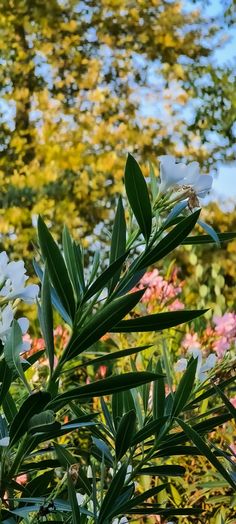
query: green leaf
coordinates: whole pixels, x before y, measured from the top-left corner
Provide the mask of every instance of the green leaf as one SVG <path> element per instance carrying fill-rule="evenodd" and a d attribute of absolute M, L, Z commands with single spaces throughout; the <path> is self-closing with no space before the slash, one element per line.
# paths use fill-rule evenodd
<path fill-rule="evenodd" d="M 105 334 L 130 311 L 134 308 L 141 298 L 145 290 L 142 290 L 114 300 L 103 307 L 96 313 L 93 316 L 81 330 L 79 334 L 72 336 L 71 340 L 67 347 L 67 349 L 63 356 L 62 361 L 63 363 L 75 357 L 100 339 Z"/>
<path fill-rule="evenodd" d="M 31 391 L 28 383 L 25 377 L 20 357 L 20 353 L 22 350 L 22 343 L 23 345 L 21 328 L 16 320 L 13 320 L 13 322 L 8 334 L 7 333 L 6 341 L 4 347 L 4 354 L 6 362 L 9 368 L 13 371 L 17 373 L 17 374 L 25 385 L 29 392 Z"/>
<path fill-rule="evenodd" d="M 162 465 L 158 466 L 150 466 L 143 468 L 139 471 L 139 475 L 163 476 L 171 476 L 173 477 L 178 476 L 182 476 L 184 475 L 186 470 L 183 466 L 173 465 Z"/>
<path fill-rule="evenodd" d="M 77 269 L 77 276 L 81 293 L 81 294 L 84 292 L 85 288 L 84 271 L 84 267 L 83 252 L 79 245 L 74 241 L 73 242 L 73 247 L 75 259 L 75 261 Z"/>
<path fill-rule="evenodd" d="M 68 472 L 67 476 L 68 490 L 69 503 L 70 502 L 72 513 L 72 524 L 80 524 L 81 520 L 80 515 L 80 511 L 79 506 L 77 500 L 75 488 L 72 480 Z"/>
<path fill-rule="evenodd" d="M 74 291 L 77 301 L 79 301 L 81 294 L 83 290 L 80 280 L 78 277 L 78 258 L 75 251 L 74 246 L 73 240 L 70 235 L 68 228 L 64 225 L 63 231 L 62 238 L 63 251 L 66 265 L 68 272 Z"/>
<path fill-rule="evenodd" d="M 129 448 L 130 446 L 135 429 L 136 419 L 136 414 L 134 410 L 131 410 L 123 415 L 120 421 L 117 431 L 116 439 L 115 443 L 116 455 L 117 460 L 120 460 Z"/>
<path fill-rule="evenodd" d="M 76 463 L 76 458 L 64 447 L 63 446 L 56 443 L 54 443 L 54 448 L 58 459 L 61 465 L 62 466 L 66 469 L 67 469 L 72 465 Z"/>
<path fill-rule="evenodd" d="M 213 386 L 216 391 L 221 398 L 227 408 L 229 412 L 232 416 L 235 420 L 236 418 L 236 409 L 233 405 L 220 388 L 220 387 L 214 384 L 213 385 Z"/>
<path fill-rule="evenodd" d="M 206 233 L 210 234 L 209 235 L 214 241 L 217 245 L 218 247 L 222 247 L 221 246 L 218 234 L 216 232 L 213 227 L 209 225 L 203 221 L 202 220 L 198 220 L 198 224 L 204 229 Z"/>
<path fill-rule="evenodd" d="M 205 244 L 211 243 L 215 243 L 215 240 L 209 235 L 198 235 L 194 236 L 191 236 L 182 241 L 182 244 L 188 245 Z M 219 239 L 220 243 L 234 240 L 236 237 L 236 232 L 218 233 L 217 231 L 217 235 Z"/>
<path fill-rule="evenodd" d="M 83 302 L 87 301 L 90 298 L 98 292 L 104 289 L 108 283 L 115 274 L 117 274 L 117 270 L 121 270 L 122 266 L 128 255 L 128 252 L 126 252 L 117 259 L 103 272 L 101 274 L 93 283 L 88 289 L 85 293 L 83 298 Z"/>
<path fill-rule="evenodd" d="M 118 471 L 114 477 L 104 498 L 99 513 L 98 524 L 104 524 L 107 518 L 112 514 L 113 506 L 116 502 L 117 498 L 121 492 L 125 482 L 127 468 L 126 464 L 123 464 Z"/>
<path fill-rule="evenodd" d="M 209 461 L 219 472 L 223 477 L 231 486 L 236 491 L 236 485 L 230 475 L 224 467 L 222 463 L 218 460 L 216 456 L 211 450 L 197 431 L 180 419 L 176 419 L 178 423 L 184 432 L 187 436 L 204 455 Z"/>
<path fill-rule="evenodd" d="M 102 397 L 101 399 L 101 404 L 102 410 L 106 423 L 107 426 L 110 430 L 114 436 L 115 430 L 112 419 L 110 412 L 104 399 Z"/>
<path fill-rule="evenodd" d="M 152 403 L 153 415 L 153 419 L 155 420 L 163 417 L 165 409 L 165 384 L 164 377 L 163 377 L 153 383 L 153 399 Z M 155 371 L 159 374 L 163 374 L 163 371 L 160 360 L 157 363 Z"/>
<path fill-rule="evenodd" d="M 68 325 L 72 326 L 72 320 L 63 306 L 54 288 L 50 285 L 51 300 L 54 307 L 59 313 L 61 317 Z M 43 272 L 41 268 L 34 259 L 33 263 L 34 269 L 36 274 L 42 283 L 43 276 Z"/>
<path fill-rule="evenodd" d="M 180 382 L 174 395 L 174 399 L 171 414 L 172 417 L 176 416 L 180 413 L 187 403 L 192 391 L 195 379 L 196 371 L 198 362 L 198 358 L 191 359 L 185 372 L 181 378 Z"/>
<path fill-rule="evenodd" d="M 151 194 L 152 192 L 153 201 L 155 201 L 158 194 L 158 180 L 154 170 L 153 164 L 149 161 L 149 171 L 151 186 Z"/>
<path fill-rule="evenodd" d="M 16 405 L 15 401 L 13 400 L 12 396 L 9 391 L 8 391 L 3 401 L 2 406 L 6 419 L 8 422 L 8 424 L 11 424 L 18 411 Z"/>
<path fill-rule="evenodd" d="M 197 210 L 189 216 L 183 219 L 154 247 L 143 256 L 140 261 L 138 268 L 141 269 L 152 265 L 163 258 L 181 244 L 183 240 L 187 237 L 194 227 L 199 217 L 201 210 Z"/>
<path fill-rule="evenodd" d="M 124 254 L 126 249 L 126 226 L 125 215 L 121 195 L 118 200 L 117 208 L 115 217 L 114 222 L 112 234 L 110 254 L 110 265 Z M 109 293 L 111 293 L 114 289 L 119 280 L 121 272 L 121 266 L 113 276 L 109 284 Z"/>
<path fill-rule="evenodd" d="M 144 178 L 140 168 L 133 156 L 129 154 L 127 160 L 125 170 L 125 186 L 127 195 L 129 202 L 139 226 L 142 233 L 147 242 L 151 234 L 152 224 L 152 211 L 147 186 Z"/>
<path fill-rule="evenodd" d="M 163 417 L 157 420 L 154 420 L 146 424 L 143 428 L 139 430 L 133 438 L 131 444 L 133 446 L 145 441 L 148 438 L 153 435 L 160 432 L 160 431 L 164 426 L 168 418 L 167 417 Z"/>
<path fill-rule="evenodd" d="M 188 310 L 160 313 L 138 317 L 133 319 L 127 320 L 122 321 L 115 325 L 115 327 L 109 329 L 110 332 L 120 333 L 121 332 L 138 332 L 161 331 L 179 325 L 183 323 L 191 321 L 196 318 L 202 315 L 208 311 L 207 309 L 203 310 Z"/>
<path fill-rule="evenodd" d="M 75 314 L 75 302 L 73 290 L 64 259 L 57 244 L 54 240 L 47 227 L 41 217 L 39 215 L 38 222 L 38 234 L 40 246 L 44 260 L 48 265 L 49 274 L 53 285 L 63 306 L 72 320 Z"/>
<path fill-rule="evenodd" d="M 11 383 L 13 375 L 13 370 L 9 368 L 4 358 L 0 362 L 0 404 L 2 404 L 6 396 L 11 385 Z"/>
<path fill-rule="evenodd" d="M 127 511 L 131 509 L 135 506 L 141 504 L 147 500 L 147 499 L 156 495 L 168 487 L 168 483 L 166 483 L 152 488 L 139 495 L 136 496 L 131 499 L 124 504 L 120 505 L 115 509 L 117 510 L 113 512 L 112 516 L 118 515 Z"/>
<path fill-rule="evenodd" d="M 49 470 L 37 476 L 27 483 L 26 487 L 26 491 L 33 497 L 34 495 L 39 496 L 45 496 L 47 493 L 47 489 L 49 484 L 52 480 L 54 475 L 54 471 L 53 470 Z"/>
<path fill-rule="evenodd" d="M 54 346 L 53 323 L 53 314 L 51 300 L 49 279 L 47 263 L 46 261 L 44 272 L 43 275 L 41 295 L 41 309 L 39 306 L 39 319 L 41 322 L 41 327 L 43 336 L 45 341 L 46 351 L 49 363 L 50 373 L 52 374 L 54 366 Z"/>
<path fill-rule="evenodd" d="M 21 406 L 10 427 L 9 435 L 10 437 L 10 445 L 13 446 L 27 431 L 28 427 L 28 423 L 32 416 L 42 411 L 45 406 L 51 399 L 51 395 L 47 392 L 39 391 L 28 396 Z"/>
<path fill-rule="evenodd" d="M 53 411 L 49 410 L 46 410 L 42 412 L 32 416 L 28 424 L 28 432 L 35 434 L 36 433 L 48 433 L 52 431 L 57 430 L 61 428 L 61 424 L 57 421 L 55 421 L 55 416 Z"/>
<path fill-rule="evenodd" d="M 115 360 L 138 353 L 147 349 L 153 346 L 151 345 L 147 345 L 145 346 L 141 346 L 133 348 L 129 348 L 104 354 L 103 356 L 97 357 L 97 358 L 86 361 L 76 367 L 84 367 L 88 365 L 93 365 L 102 362 L 112 361 Z"/>
<path fill-rule="evenodd" d="M 115 427 L 117 429 L 118 426 L 121 418 L 122 418 L 124 410 L 124 395 L 122 390 L 121 392 L 113 393 L 111 401 L 112 407 L 112 414 Z"/>
<path fill-rule="evenodd" d="M 167 508 L 163 508 L 156 504 L 152 504 L 154 505 L 147 505 L 147 507 L 135 508 L 132 509 L 134 510 L 127 510 L 126 514 L 130 515 L 134 514 L 135 515 L 160 515 L 165 517 L 170 516 L 175 516 L 180 515 L 185 516 L 192 515 L 196 516 L 200 515 L 203 511 L 202 509 L 194 508 L 176 508 L 176 507 L 165 509 Z"/>
<path fill-rule="evenodd" d="M 48 405 L 48 409 L 63 406 L 72 401 L 73 400 L 83 401 L 86 399 L 93 397 L 98 397 L 107 395 L 137 387 L 145 383 L 158 379 L 158 375 L 153 373 L 143 372 L 131 373 L 125 373 L 122 375 L 109 377 L 87 385 L 72 389 L 54 398 Z"/>

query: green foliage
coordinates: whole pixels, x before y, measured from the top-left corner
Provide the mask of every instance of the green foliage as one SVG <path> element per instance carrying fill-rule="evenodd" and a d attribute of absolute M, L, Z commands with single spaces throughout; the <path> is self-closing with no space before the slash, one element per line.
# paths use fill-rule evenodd
<path fill-rule="evenodd" d="M 198 516 L 202 510 L 187 504 L 180 508 L 173 496 L 173 479 L 185 476 L 185 467 L 175 462 L 177 456 L 206 457 L 233 490 L 236 488 L 234 475 L 229 472 L 231 461 L 229 454 L 208 443 L 210 433 L 235 417 L 235 409 L 230 408 L 227 396 L 223 390 L 234 380 L 221 382 L 216 386 L 208 383 L 199 387 L 196 383 L 197 358 L 191 360 L 175 391 L 170 386 L 165 357 L 150 358 L 146 371 L 139 371 L 137 355 L 145 350 L 154 352 L 154 348 L 148 344 L 100 353 L 102 337 L 110 333 L 134 333 L 159 332 L 193 320 L 204 314 L 206 310 L 186 310 L 144 315 L 136 307 L 145 290 L 132 290 L 131 282 L 139 283 L 138 273 L 156 259 L 166 255 L 184 240 L 195 226 L 200 212 L 191 213 L 181 206 L 174 212 L 178 222 L 177 226 L 164 218 L 162 224 L 156 216 L 157 204 L 152 202 L 151 213 L 146 223 L 147 200 L 143 196 L 142 174 L 132 158 L 132 176 L 126 172 L 126 182 L 130 195 L 135 184 L 137 203 L 129 196 L 133 210 L 128 227 L 120 199 L 115 217 L 108 268 L 102 271 L 102 262 L 96 253 L 91 267 L 67 230 L 63 231 L 62 250 L 57 244 L 41 217 L 38 222 L 38 230 L 40 249 L 35 267 L 42 282 L 39 303 L 39 319 L 46 346 L 45 374 L 38 378 L 37 391 L 28 391 L 25 398 L 25 386 L 30 382 L 32 367 L 42 352 L 22 363 L 19 345 L 22 338 L 19 334 L 19 326 L 15 320 L 6 339 L 0 370 L 2 380 L 3 414 L 0 419 L 2 468 L 1 497 L 5 501 L 1 511 L 2 522 L 43 522 L 44 516 L 52 520 L 86 524 L 97 523 L 110 524 L 114 519 L 125 515 Z M 129 369 L 121 373 L 114 372 L 105 378 L 88 381 L 75 373 L 106 360 L 111 363 L 132 355 Z M 53 335 L 53 309 L 68 321 L 69 337 L 64 351 L 57 353 Z M 21 489 L 17 480 L 19 473 L 27 473 L 26 484 Z M 217 393 L 223 405 L 211 407 L 211 402 Z M 86 441 L 85 447 L 81 442 L 81 433 Z M 210 406 L 202 409 L 207 398 Z M 153 478 L 151 487 L 145 483 Z M 9 365 L 10 380 L 6 378 Z M 139 182 L 132 180 L 137 174 Z M 20 394 L 15 389 L 21 385 Z"/>

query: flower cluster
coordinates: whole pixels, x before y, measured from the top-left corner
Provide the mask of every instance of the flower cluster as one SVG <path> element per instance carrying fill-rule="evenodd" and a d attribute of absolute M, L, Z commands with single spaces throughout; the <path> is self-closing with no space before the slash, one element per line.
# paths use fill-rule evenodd
<path fill-rule="evenodd" d="M 33 284 L 25 286 L 25 284 L 28 278 L 24 264 L 22 260 L 15 262 L 14 261 L 10 262 L 8 257 L 5 251 L 0 253 L 0 339 L 4 345 L 14 318 L 16 306 L 20 299 L 29 304 L 35 302 L 38 294 L 39 288 L 37 285 Z M 29 326 L 29 322 L 27 318 L 23 317 L 17 320 L 22 332 L 24 338 L 21 348 L 22 352 L 29 350 L 30 344 L 26 334 Z"/>
<path fill-rule="evenodd" d="M 172 275 L 171 281 L 165 280 L 159 273 L 158 269 L 154 269 L 150 272 L 147 272 L 142 278 L 136 288 L 131 291 L 135 291 L 141 289 L 147 289 L 142 297 L 141 302 L 147 305 L 148 312 L 151 312 L 159 306 L 161 308 L 168 305 L 168 309 L 173 311 L 176 310 L 180 310 L 184 308 L 184 304 L 176 297 L 181 293 L 183 283 L 177 283 L 177 273 L 175 270 Z"/>
<path fill-rule="evenodd" d="M 170 155 L 164 155 L 159 157 L 160 161 L 160 177 L 161 175 L 160 193 L 163 193 L 174 187 L 183 192 L 187 197 L 187 194 L 194 194 L 198 197 L 203 197 L 211 190 L 213 179 L 210 175 L 200 175 L 200 167 L 198 162 L 192 162 L 188 165 L 181 163 L 176 163 L 174 157 Z"/>

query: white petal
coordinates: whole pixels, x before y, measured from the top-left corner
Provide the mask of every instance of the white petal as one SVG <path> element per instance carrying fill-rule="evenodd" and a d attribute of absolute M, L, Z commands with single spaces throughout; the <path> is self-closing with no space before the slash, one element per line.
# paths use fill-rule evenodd
<path fill-rule="evenodd" d="M 7 447 L 9 445 L 10 439 L 9 437 L 2 437 L 4 438 L 0 439 L 0 446 L 3 447 Z"/>
<path fill-rule="evenodd" d="M 186 166 L 183 164 L 175 164 L 175 158 L 170 155 L 164 155 L 160 157 L 160 168 L 161 184 L 160 189 L 162 192 L 172 186 L 177 184 L 184 178 L 184 174 Z"/>
<path fill-rule="evenodd" d="M 200 169 L 199 163 L 194 161 L 195 162 L 192 162 L 186 166 L 187 168 L 185 177 L 184 182 L 187 185 L 192 185 L 200 175 L 199 173 Z"/>
<path fill-rule="evenodd" d="M 213 180 L 212 176 L 208 175 L 200 175 L 193 186 L 193 188 L 199 196 L 204 196 L 210 191 L 212 186 Z"/>
<path fill-rule="evenodd" d="M 186 370 L 188 361 L 186 360 L 188 359 L 182 358 L 177 361 L 177 362 L 174 366 L 175 371 L 180 371 L 178 372 L 184 371 Z"/>
<path fill-rule="evenodd" d="M 10 300 L 18 298 L 29 304 L 31 304 L 35 302 L 39 292 L 39 286 L 34 284 L 33 284 L 26 286 L 27 287 L 15 291 L 9 294 L 7 298 Z"/>
<path fill-rule="evenodd" d="M 22 333 L 22 335 L 26 334 L 27 331 L 29 327 L 29 322 L 28 318 L 24 317 L 22 317 L 17 320 L 17 321 L 21 329 Z"/>

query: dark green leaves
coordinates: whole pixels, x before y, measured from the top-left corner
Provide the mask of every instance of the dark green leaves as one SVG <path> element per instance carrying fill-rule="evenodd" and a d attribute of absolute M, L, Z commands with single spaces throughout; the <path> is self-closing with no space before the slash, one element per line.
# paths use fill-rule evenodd
<path fill-rule="evenodd" d="M 120 273 L 121 268 L 128 255 L 128 252 L 127 252 L 123 254 L 112 263 L 93 283 L 84 294 L 83 301 L 86 301 L 98 292 L 104 289 L 107 285 L 110 280 L 117 275 L 117 272 Z"/>
<path fill-rule="evenodd" d="M 173 327 L 183 323 L 188 322 L 204 314 L 207 310 L 186 310 L 182 311 L 176 311 L 172 312 L 160 313 L 145 316 L 119 322 L 114 328 L 110 329 L 111 332 L 137 332 L 160 331 Z"/>
<path fill-rule="evenodd" d="M 42 332 L 45 342 L 47 355 L 49 363 L 50 372 L 52 373 L 54 365 L 54 346 L 53 323 L 53 314 L 51 301 L 50 286 L 48 272 L 47 264 L 46 262 L 43 277 L 41 295 L 41 308 L 39 305 L 39 316 Z"/>
<path fill-rule="evenodd" d="M 198 219 L 200 214 L 200 210 L 198 210 L 189 216 L 183 219 L 154 247 L 150 250 L 147 250 L 147 252 L 142 258 L 138 267 L 141 269 L 149 266 L 155 263 L 160 260 L 172 251 L 179 246 L 192 230 Z"/>
<path fill-rule="evenodd" d="M 190 361 L 186 370 L 181 379 L 176 391 L 174 395 L 174 399 L 171 414 L 173 417 L 178 415 L 182 410 L 186 404 L 191 394 L 194 383 L 197 366 L 198 360 L 199 359 L 195 358 Z"/>
<path fill-rule="evenodd" d="M 123 415 L 120 421 L 117 431 L 116 440 L 116 455 L 117 461 L 121 459 L 128 449 L 131 443 L 134 431 L 135 431 L 136 416 L 135 411 L 132 410 Z"/>
<path fill-rule="evenodd" d="M 72 286 L 64 260 L 59 248 L 41 217 L 38 218 L 38 233 L 40 246 L 44 260 L 47 262 L 50 278 L 63 306 L 71 318 L 74 319 L 75 309 L 75 300 Z"/>
<path fill-rule="evenodd" d="M 234 490 L 236 490 L 236 485 L 228 472 L 212 451 L 210 449 L 201 436 L 190 426 L 183 421 L 179 419 L 177 419 L 180 426 L 189 439 L 192 441 L 199 450 L 211 463 L 221 474 Z"/>
<path fill-rule="evenodd" d="M 116 474 L 112 481 L 108 490 L 104 498 L 100 511 L 98 520 L 98 524 L 104 524 L 109 515 L 113 513 L 114 504 L 116 503 L 117 499 L 120 494 L 125 482 L 127 468 L 125 464 L 123 464 Z"/>
<path fill-rule="evenodd" d="M 22 436 L 27 432 L 28 428 L 28 423 L 31 418 L 34 415 L 42 411 L 46 404 L 51 400 L 51 396 L 48 392 L 41 392 L 33 393 L 28 397 L 26 399 L 21 406 L 10 427 L 10 431 L 9 433 L 11 446 L 17 442 L 21 436 Z"/>
<path fill-rule="evenodd" d="M 211 243 L 215 243 L 215 240 L 209 235 L 197 235 L 195 236 L 191 236 L 182 241 L 182 244 L 189 245 L 206 244 Z M 222 233 L 218 233 L 217 231 L 217 235 L 218 237 L 220 242 L 230 241 L 235 239 L 236 237 L 236 232 Z"/>
<path fill-rule="evenodd" d="M 115 393 L 115 392 L 124 391 L 158 379 L 158 375 L 153 373 L 145 372 L 131 373 L 125 373 L 122 375 L 109 377 L 87 385 L 75 388 L 55 397 L 48 406 L 48 408 L 59 406 L 63 406 L 73 400 L 84 401 L 84 399 L 103 396 Z"/>
<path fill-rule="evenodd" d="M 114 300 L 106 305 L 96 313 L 94 315 L 88 323 L 83 327 L 78 335 L 75 334 L 72 338 L 63 357 L 63 362 L 71 359 L 79 354 L 96 342 L 116 324 L 121 319 L 138 303 L 144 292 L 144 290 L 142 290 Z"/>
<path fill-rule="evenodd" d="M 114 223 L 112 234 L 110 254 L 110 265 L 121 256 L 125 253 L 126 247 L 126 228 L 125 215 L 121 197 L 119 197 L 115 218 Z M 112 278 L 109 285 L 109 291 L 112 292 L 116 285 L 119 280 L 120 274 L 121 272 L 121 268 L 119 268 Z"/>
<path fill-rule="evenodd" d="M 150 201 L 147 186 L 145 180 L 143 176 L 140 168 L 133 156 L 129 154 L 126 164 L 125 171 L 125 186 L 128 199 L 131 207 L 139 226 L 142 233 L 147 242 L 151 234 L 152 224 L 152 213 Z"/>
<path fill-rule="evenodd" d="M 16 372 L 23 382 L 28 390 L 30 391 L 30 388 L 28 384 L 23 371 L 22 364 L 20 358 L 20 353 L 22 350 L 22 334 L 21 329 L 17 321 L 13 320 L 12 326 L 7 336 L 4 348 L 4 354 L 7 365 L 11 370 Z"/>

